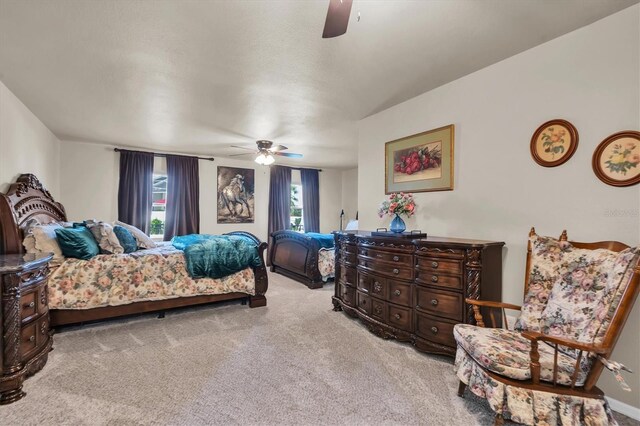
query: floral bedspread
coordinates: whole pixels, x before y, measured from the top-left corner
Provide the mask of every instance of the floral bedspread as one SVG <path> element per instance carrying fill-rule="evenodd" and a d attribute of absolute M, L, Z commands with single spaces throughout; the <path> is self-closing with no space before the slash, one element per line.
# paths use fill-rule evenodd
<path fill-rule="evenodd" d="M 325 282 L 329 279 L 335 277 L 335 251 L 333 248 L 329 249 L 321 248 L 318 253 L 318 268 L 322 278 Z"/>
<path fill-rule="evenodd" d="M 153 249 L 143 250 L 129 254 L 107 255 L 99 255 L 89 260 L 67 259 L 50 273 L 48 285 L 49 297 L 49 307 L 53 309 L 87 309 L 99 307 L 121 305 L 136 302 L 168 299 L 188 296 L 222 294 L 237 292 L 255 295 L 255 283 L 253 270 L 249 268 L 219 279 L 205 278 L 193 280 L 187 272 L 184 254 L 170 245 L 163 244 Z"/>

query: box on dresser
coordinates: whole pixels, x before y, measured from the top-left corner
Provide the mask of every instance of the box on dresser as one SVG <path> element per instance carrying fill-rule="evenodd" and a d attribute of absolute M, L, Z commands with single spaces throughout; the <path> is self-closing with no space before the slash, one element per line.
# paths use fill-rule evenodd
<path fill-rule="evenodd" d="M 335 310 L 342 310 L 351 316 L 359 318 L 370 330 L 381 337 L 411 342 L 418 350 L 454 356 L 456 348 L 452 327 L 458 323 L 474 323 L 473 309 L 464 299 L 500 300 L 502 280 L 502 252 L 503 242 L 497 242 L 456 238 L 429 237 L 424 239 L 414 239 L 372 236 L 369 231 L 335 232 L 336 254 L 336 283 L 333 304 Z M 496 316 L 497 324 L 502 319 Z"/>
<path fill-rule="evenodd" d="M 0 325 L 2 338 L 0 356 L 0 404 L 9 404 L 22 398 L 25 394 L 22 390 L 23 380 L 42 369 L 46 363 L 52 344 L 49 317 L 47 291 L 48 264 L 53 254 L 36 255 L 32 254 L 11 254 L 9 255 L 0 255 Z"/>

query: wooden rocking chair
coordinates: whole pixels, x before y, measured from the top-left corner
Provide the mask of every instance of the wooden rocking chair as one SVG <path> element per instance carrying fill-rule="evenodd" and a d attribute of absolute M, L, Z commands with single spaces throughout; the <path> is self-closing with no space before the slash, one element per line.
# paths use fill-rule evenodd
<path fill-rule="evenodd" d="M 580 243 L 567 241 L 566 231 L 557 239 L 537 236 L 532 227 L 529 237 L 524 290 L 525 299 L 522 307 L 513 304 L 466 299 L 473 307 L 477 325 L 459 324 L 453 329 L 457 344 L 456 373 L 460 381 L 458 395 L 462 397 L 466 386 L 477 395 L 486 398 L 496 414 L 495 425 L 502 425 L 506 414 L 515 422 L 529 424 L 616 424 L 602 392 L 596 384 L 605 366 L 616 373 L 616 378 L 626 386 L 619 372 L 624 366 L 608 360 L 621 333 L 640 289 L 639 248 L 633 249 L 619 242 Z M 504 319 L 506 310 L 522 310 L 514 330 L 504 329 L 502 324 L 497 324 L 493 309 L 500 309 Z M 486 328 L 481 308 L 489 314 L 491 328 Z"/>

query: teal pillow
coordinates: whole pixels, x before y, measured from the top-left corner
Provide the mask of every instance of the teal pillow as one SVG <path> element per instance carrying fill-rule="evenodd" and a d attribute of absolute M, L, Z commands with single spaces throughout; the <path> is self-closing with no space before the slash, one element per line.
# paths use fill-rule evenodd
<path fill-rule="evenodd" d="M 76 228 L 58 228 L 55 230 L 58 243 L 64 256 L 66 257 L 87 260 L 99 254 L 99 247 L 92 234 L 86 227 L 78 227 Z"/>
<path fill-rule="evenodd" d="M 137 251 L 137 244 L 136 240 L 131 232 L 125 228 L 121 226 L 114 226 L 113 230 L 117 238 L 124 250 L 124 253 L 131 253 Z"/>

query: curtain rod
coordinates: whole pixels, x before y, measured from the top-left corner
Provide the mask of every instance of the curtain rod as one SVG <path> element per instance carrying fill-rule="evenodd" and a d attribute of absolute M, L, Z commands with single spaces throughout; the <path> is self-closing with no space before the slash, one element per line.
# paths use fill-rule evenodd
<path fill-rule="evenodd" d="M 157 157 L 165 157 L 165 159 L 168 155 L 172 155 L 182 157 L 187 157 L 196 158 L 201 160 L 214 161 L 214 157 L 204 157 L 196 156 L 184 155 L 176 154 L 160 153 L 148 151 L 141 151 L 124 149 L 118 148 L 114 148 L 115 153 L 116 152 L 135 152 L 148 153 L 152 154 Z"/>
<path fill-rule="evenodd" d="M 292 167 L 290 166 L 286 166 L 284 167 L 288 167 L 293 170 L 297 170 L 299 171 L 304 169 L 307 170 L 318 170 L 316 171 L 321 172 L 324 170 L 320 169 L 310 168 Z"/>

